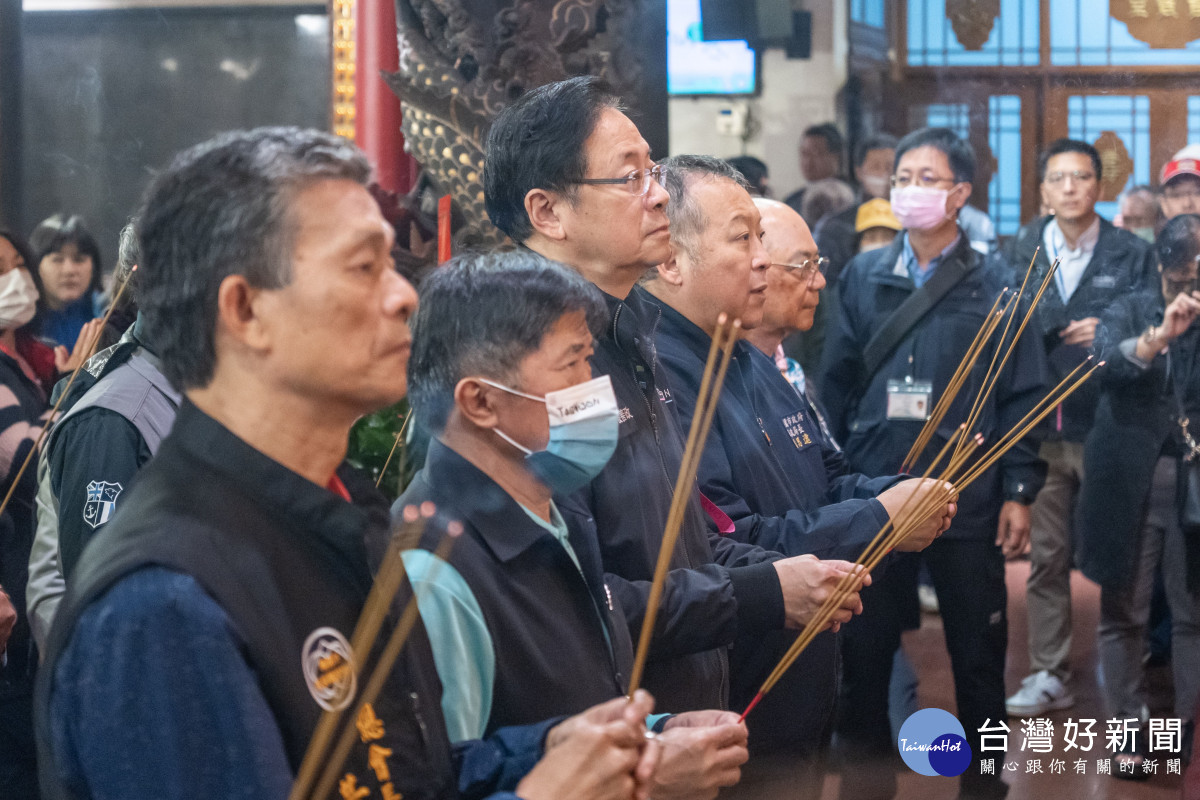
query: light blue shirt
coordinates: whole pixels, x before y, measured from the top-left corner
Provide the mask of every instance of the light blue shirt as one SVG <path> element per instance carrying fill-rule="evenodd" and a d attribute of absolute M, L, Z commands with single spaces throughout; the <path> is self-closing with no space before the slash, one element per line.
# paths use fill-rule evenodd
<path fill-rule="evenodd" d="M 413 549 L 402 554 L 408 578 L 413 588 L 432 649 L 435 665 L 443 687 L 442 708 L 449 739 L 452 743 L 482 738 L 486 730 L 492 705 L 495 676 L 495 650 L 480 605 L 466 581 L 454 567 L 427 550 Z"/>
<path fill-rule="evenodd" d="M 1068 245 L 1056 219 L 1052 220 L 1046 225 L 1043 236 L 1043 242 L 1048 256 L 1051 262 L 1058 260 L 1059 265 L 1055 275 L 1055 284 L 1065 305 L 1077 288 L 1093 256 L 1100 232 L 1100 221 L 1098 215 L 1089 227 L 1079 238 L 1074 249 Z"/>
<path fill-rule="evenodd" d="M 562 546 L 582 576 L 582 568 L 579 559 L 569 541 L 569 531 L 555 504 L 551 500 L 550 505 L 550 521 L 543 519 L 523 504 L 519 504 L 532 521 L 550 533 Z"/>
<path fill-rule="evenodd" d="M 923 269 L 919 265 L 916 255 L 907 232 L 903 233 L 903 245 L 902 250 L 894 270 L 897 274 L 909 276 L 918 288 L 923 286 L 943 259 L 957 247 L 962 236 L 961 230 L 953 241 Z"/>

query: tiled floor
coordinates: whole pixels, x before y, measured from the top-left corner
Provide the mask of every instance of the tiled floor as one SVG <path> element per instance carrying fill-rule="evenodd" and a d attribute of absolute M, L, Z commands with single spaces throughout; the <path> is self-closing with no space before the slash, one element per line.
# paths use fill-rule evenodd
<path fill-rule="evenodd" d="M 1073 774 L 1073 767 L 1065 774 L 1024 774 L 1026 755 L 1011 752 L 1019 744 L 1019 720 L 1008 721 L 1013 731 L 1009 759 L 1020 756 L 1020 771 L 1004 774 L 1011 787 L 1008 800 L 1165 800 L 1179 798 L 1181 778 L 1163 774 L 1165 760 L 1159 762 L 1160 774 L 1143 783 L 1119 780 L 1095 773 L 1095 752 L 1103 746 L 1102 736 L 1098 737 L 1086 775 Z M 1073 664 L 1077 673 L 1074 684 L 1077 706 L 1048 716 L 1060 724 L 1068 719 L 1097 718 L 1096 730 L 1103 730 L 1104 710 L 1097 683 L 1095 633 L 1099 608 L 1099 589 L 1076 572 L 1072 577 L 1073 613 Z M 954 712 L 953 681 L 939 617 L 925 614 L 921 629 L 906 635 L 905 646 L 920 674 L 919 706 L 938 707 Z M 1028 571 L 1028 562 L 1014 562 L 1008 568 L 1010 632 L 1006 684 L 1010 694 L 1027 673 L 1027 621 L 1024 586 Z M 957 780 L 924 777 L 903 769 L 897 800 L 953 800 L 957 794 Z M 1154 690 L 1151 700 L 1151 716 L 1171 717 L 1170 677 L 1165 670 L 1153 670 L 1149 676 Z M 838 777 L 829 775 L 822 798 L 836 799 Z M 1061 757 L 1062 737 L 1056 734 L 1056 750 L 1043 760 L 1043 769 L 1048 769 L 1050 757 Z"/>

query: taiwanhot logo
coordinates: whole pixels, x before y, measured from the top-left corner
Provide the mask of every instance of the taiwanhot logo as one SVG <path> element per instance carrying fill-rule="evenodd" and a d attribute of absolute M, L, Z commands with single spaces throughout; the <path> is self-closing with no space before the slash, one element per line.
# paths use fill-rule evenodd
<path fill-rule="evenodd" d="M 965 730 L 957 718 L 945 710 L 934 708 L 920 710 L 909 716 L 900 729 L 898 740 L 899 753 L 909 768 L 922 775 L 953 777 L 964 773 L 972 761 L 972 751 L 965 737 Z"/>

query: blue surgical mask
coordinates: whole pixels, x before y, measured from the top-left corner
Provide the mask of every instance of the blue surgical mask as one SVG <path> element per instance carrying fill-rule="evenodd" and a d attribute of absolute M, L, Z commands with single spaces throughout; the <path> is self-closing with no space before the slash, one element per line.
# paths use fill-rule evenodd
<path fill-rule="evenodd" d="M 526 467 L 547 486 L 557 493 L 568 494 L 587 484 L 600 473 L 611 457 L 617 444 L 619 416 L 615 395 L 609 376 L 605 375 L 586 382 L 538 397 L 483 378 L 477 378 L 482 382 L 521 397 L 545 403 L 549 419 L 549 442 L 544 450 L 532 451 L 498 429 L 493 429 L 497 435 L 525 454 Z"/>

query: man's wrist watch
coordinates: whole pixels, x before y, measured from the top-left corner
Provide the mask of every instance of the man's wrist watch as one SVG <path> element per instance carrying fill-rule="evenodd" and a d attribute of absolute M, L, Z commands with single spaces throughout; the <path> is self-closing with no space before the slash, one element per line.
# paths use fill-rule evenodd
<path fill-rule="evenodd" d="M 1019 489 L 1007 491 L 1004 495 L 1005 502 L 1015 502 L 1024 506 L 1031 506 L 1035 501 L 1036 497 L 1030 495 L 1024 491 L 1024 486 Z"/>

